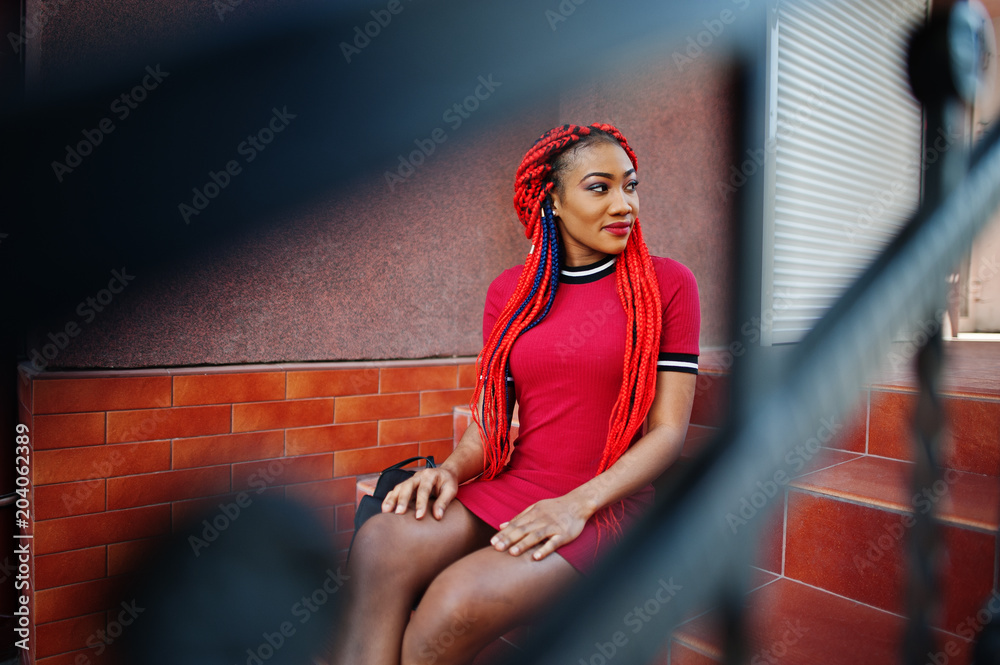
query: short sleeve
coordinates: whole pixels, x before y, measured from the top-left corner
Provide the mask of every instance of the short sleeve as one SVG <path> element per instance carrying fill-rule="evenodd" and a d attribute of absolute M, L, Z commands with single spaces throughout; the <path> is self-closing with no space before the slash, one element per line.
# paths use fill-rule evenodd
<path fill-rule="evenodd" d="M 516 287 L 517 281 L 523 266 L 516 266 L 505 271 L 495 278 L 488 288 L 483 316 L 483 345 L 487 343 L 491 334 L 496 321 L 502 312 L 511 295 Z"/>
<path fill-rule="evenodd" d="M 658 371 L 673 371 L 694 374 L 698 374 L 699 339 L 701 317 L 697 283 L 693 274 L 686 266 L 670 259 L 659 257 L 652 257 L 660 288 L 662 309 L 662 327 L 657 367 Z"/>

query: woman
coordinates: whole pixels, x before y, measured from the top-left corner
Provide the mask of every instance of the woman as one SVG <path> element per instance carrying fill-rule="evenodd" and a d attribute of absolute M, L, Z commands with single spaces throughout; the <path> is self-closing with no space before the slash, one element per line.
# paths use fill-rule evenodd
<path fill-rule="evenodd" d="M 688 269 L 673 260 L 649 256 L 640 231 L 635 156 L 624 137 L 612 125 L 564 126 L 546 132 L 526 154 L 515 179 L 515 208 L 533 244 L 524 264 L 501 273 L 489 287 L 484 317 L 484 347 L 477 361 L 479 376 L 473 400 L 474 420 L 453 452 L 439 468 L 421 470 L 388 494 L 378 514 L 359 530 L 352 555 L 345 620 L 338 635 L 339 664 L 469 663 L 484 646 L 541 609 L 590 567 L 598 554 L 612 544 L 621 527 L 652 502 L 651 484 L 679 455 L 689 421 L 697 370 L 699 314 L 696 282 Z M 512 447 L 508 434 L 508 409 L 517 395 L 520 432 Z"/>

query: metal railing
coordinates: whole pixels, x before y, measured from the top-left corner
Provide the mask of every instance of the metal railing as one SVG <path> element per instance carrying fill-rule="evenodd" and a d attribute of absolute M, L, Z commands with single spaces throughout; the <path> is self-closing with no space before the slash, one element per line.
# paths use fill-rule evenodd
<path fill-rule="evenodd" d="M 668 494 L 659 497 L 653 512 L 626 537 L 613 555 L 564 602 L 519 664 L 593 663 L 596 642 L 606 641 L 622 620 L 665 582 L 676 591 L 655 612 L 644 615 L 644 627 L 614 651 L 615 664 L 649 663 L 660 653 L 672 630 L 695 611 L 720 602 L 726 622 L 726 662 L 742 662 L 740 601 L 733 596 L 764 518 L 759 514 L 737 533 L 727 527 L 725 516 L 739 513 L 740 503 L 783 468 L 782 460 L 798 445 L 816 436 L 820 422 L 841 416 L 856 398 L 859 387 L 875 378 L 900 329 L 912 330 L 933 319 L 946 299 L 946 277 L 1000 205 L 1000 128 L 994 127 L 975 149 L 969 173 L 962 178 L 964 153 L 957 148 L 948 163 L 928 170 L 923 203 L 903 230 L 792 352 L 783 372 L 769 386 L 736 375 L 732 411 L 736 415 Z M 933 551 L 940 545 L 931 511 L 918 516 L 911 536 L 911 566 L 907 597 L 910 621 L 901 652 L 902 663 L 923 664 L 934 645 L 929 622 L 938 593 Z M 941 476 L 936 462 L 942 410 L 935 394 L 941 363 L 940 331 L 923 346 L 916 359 L 923 409 L 918 411 L 916 464 L 913 482 L 918 492 Z M 955 111 L 954 91 L 947 95 L 948 80 L 931 81 L 937 96 L 924 100 L 926 133 L 933 137 L 948 111 Z M 753 261 L 743 263 L 742 282 L 754 282 Z M 920 54 L 910 56 L 916 75 L 933 75 L 920 69 Z M 749 87 L 755 85 L 752 62 L 744 64 Z M 947 59 L 948 53 L 934 52 L 931 56 Z M 914 48 L 934 48 L 925 42 Z"/>
<path fill-rule="evenodd" d="M 752 382 L 750 369 L 735 367 L 732 419 L 603 565 L 554 610 L 529 651 L 515 662 L 541 664 L 592 662 L 594 640 L 606 641 L 636 604 L 661 590 L 667 599 L 615 655 L 615 665 L 651 662 L 678 623 L 697 607 L 726 598 L 733 627 L 739 628 L 738 596 L 745 567 L 764 520 L 760 515 L 734 534 L 723 518 L 776 472 L 787 451 L 814 436 L 821 420 L 841 416 L 881 363 L 897 331 L 931 318 L 945 295 L 944 278 L 1000 203 L 1000 127 L 994 127 L 971 157 L 971 170 L 942 200 L 927 199 L 907 227 L 793 351 L 781 374 L 764 387 Z M 252 25 L 242 34 L 228 32 L 226 49 L 247 56 L 247 66 L 267 71 L 272 63 L 255 53 L 262 41 L 281 58 L 280 68 L 296 72 L 290 81 L 263 74 L 249 90 L 234 73 L 235 60 L 214 63 L 208 58 L 174 68 L 201 82 L 178 95 L 215 109 L 255 108 L 266 90 L 277 103 L 286 98 L 310 131 L 329 124 L 329 132 L 314 134 L 241 177 L 249 191 L 266 182 L 272 209 L 248 210 L 214 204 L 220 220 L 235 210 L 243 221 L 294 204 L 323 190 L 332 179 L 354 177 L 360 168 L 374 172 L 437 122 L 442 97 L 465 92 L 470 75 L 494 72 L 507 90 L 483 116 L 492 120 L 527 106 L 539 93 L 631 59 L 670 58 L 670 48 L 702 29 L 702 22 L 733 6 L 735 0 L 639 0 L 627 3 L 569 0 L 560 3 L 591 12 L 587 21 L 563 12 L 556 28 L 545 22 L 545 11 L 559 11 L 560 4 L 520 0 L 498 3 L 444 0 L 411 17 L 410 28 L 380 37 L 379 49 L 369 48 L 345 65 L 337 43 L 369 9 L 380 9 L 384 3 L 356 2 L 337 10 L 324 3 L 304 3 L 279 26 Z M 158 230 L 177 227 L 176 194 L 204 175 L 199 160 L 146 160 L 148 185 L 135 192 L 119 191 L 116 173 L 130 183 L 131 157 L 148 148 L 138 139 L 107 167 L 106 182 L 95 183 L 82 173 L 71 182 L 85 220 L 110 209 L 89 203 L 113 192 L 116 209 L 144 211 L 148 235 L 132 239 L 133 215 L 101 217 L 100 228 L 120 252 L 148 253 L 164 261 L 190 238 Z M 742 19 L 713 40 L 710 56 L 732 60 L 741 72 L 744 118 L 742 154 L 762 125 L 764 1 L 747 1 Z M 39 137 L 57 120 L 74 131 L 78 109 L 63 96 L 43 103 L 41 120 L 9 114 L 4 120 L 5 139 L 18 146 L 15 130 Z M 761 274 L 753 255 L 760 242 L 761 187 L 741 190 L 741 275 Z M 28 225 L 49 212 L 41 206 L 47 191 L 28 183 L 21 192 L 32 204 L 16 211 Z M 231 148 L 224 138 L 191 135 L 202 155 L 226 155 Z M 432 79 L 419 78 L 406 54 L 417 53 L 438 66 Z M 740 656 L 739 630 L 732 630 L 727 650 L 733 660 Z M 185 55 L 214 53 L 204 40 L 186 47 Z M 737 308 L 753 306 L 754 286 L 737 297 Z M 91 100 L 103 104 L 106 85 L 91 80 L 97 91 Z M 22 179 L 8 172 L 3 181 L 17 185 Z M 317 55 L 332 59 L 319 70 Z"/>

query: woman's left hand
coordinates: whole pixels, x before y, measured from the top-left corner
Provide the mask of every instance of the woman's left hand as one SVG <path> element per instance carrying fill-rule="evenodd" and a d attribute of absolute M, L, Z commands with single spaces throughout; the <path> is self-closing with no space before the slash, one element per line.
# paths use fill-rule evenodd
<path fill-rule="evenodd" d="M 541 560 L 561 546 L 577 538 L 583 530 L 589 516 L 581 503 L 566 496 L 556 498 L 541 500 L 527 508 L 507 523 L 501 524 L 501 528 L 490 541 L 497 551 L 507 551 L 511 554 L 517 556 L 541 544 L 532 554 L 532 559 Z"/>

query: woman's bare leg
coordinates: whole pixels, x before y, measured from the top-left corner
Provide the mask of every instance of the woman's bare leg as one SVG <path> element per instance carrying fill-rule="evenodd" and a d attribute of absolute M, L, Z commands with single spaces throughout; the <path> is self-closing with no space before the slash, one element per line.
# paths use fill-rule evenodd
<path fill-rule="evenodd" d="M 487 547 L 467 555 L 448 567 L 432 581 L 406 629 L 403 641 L 403 665 L 431 664 L 446 665 L 469 663 L 488 644 L 518 624 L 529 619 L 552 602 L 579 577 L 579 573 L 561 556 L 553 554 L 538 562 L 530 558 L 532 550 L 516 557 Z"/>
<path fill-rule="evenodd" d="M 375 515 L 358 531 L 347 570 L 348 579 L 345 585 L 345 601 L 341 609 L 341 620 L 335 629 L 332 663 L 336 665 L 395 665 L 399 663 L 402 639 L 414 603 L 435 577 L 450 564 L 466 554 L 487 544 L 495 531 L 456 500 L 450 504 L 440 522 L 429 515 L 417 521 L 412 510 L 403 515 L 388 513 Z"/>

